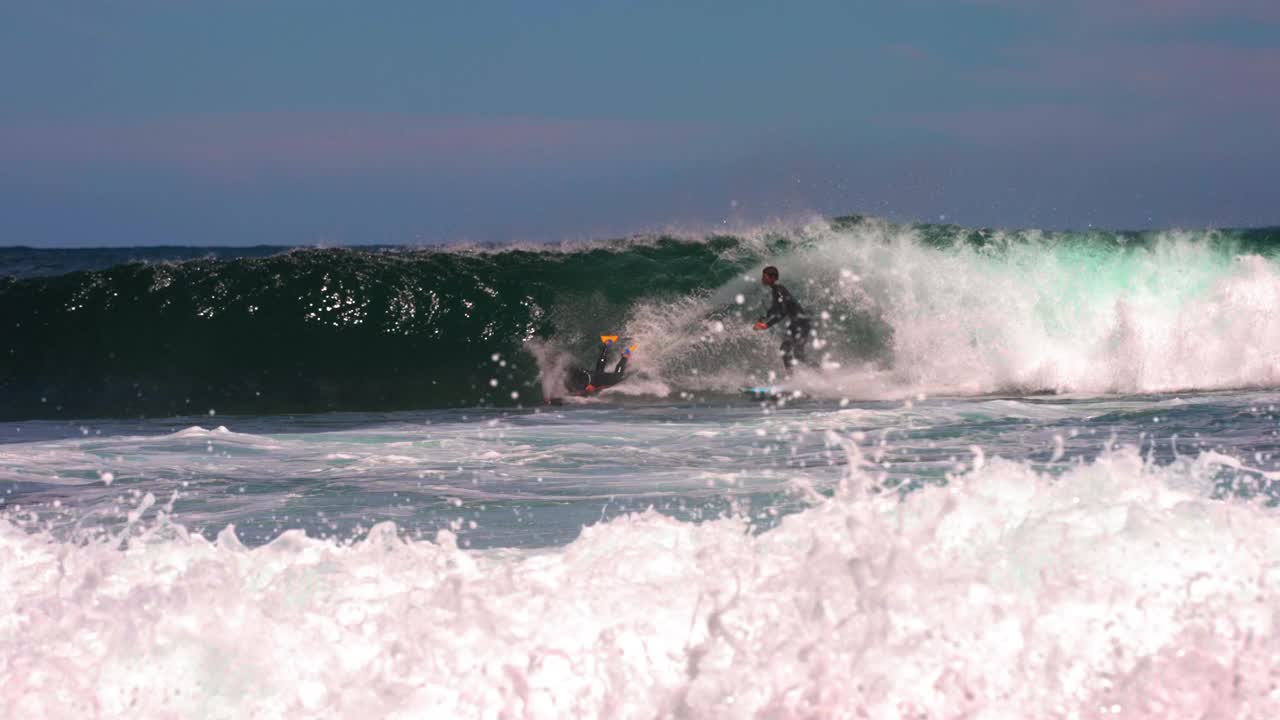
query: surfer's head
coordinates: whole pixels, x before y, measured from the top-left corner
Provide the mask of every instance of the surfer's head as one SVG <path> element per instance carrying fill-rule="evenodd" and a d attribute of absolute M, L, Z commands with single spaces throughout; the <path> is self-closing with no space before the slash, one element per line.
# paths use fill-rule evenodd
<path fill-rule="evenodd" d="M 773 266 L 766 266 L 762 273 L 762 281 L 764 285 L 771 286 L 779 280 L 779 272 L 777 268 Z"/>

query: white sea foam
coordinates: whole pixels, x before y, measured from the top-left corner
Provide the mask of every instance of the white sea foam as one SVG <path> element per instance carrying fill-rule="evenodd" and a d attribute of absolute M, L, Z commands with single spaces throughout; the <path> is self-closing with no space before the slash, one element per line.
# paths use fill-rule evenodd
<path fill-rule="evenodd" d="M 856 470 L 836 495 L 758 535 L 737 519 L 693 524 L 646 512 L 590 527 L 570 545 L 543 551 L 467 551 L 444 531 L 436 542 L 406 541 L 387 523 L 352 545 L 308 538 L 295 531 L 250 551 L 227 529 L 212 543 L 161 520 L 121 550 L 116 542 L 67 543 L 0 521 L 0 704 L 15 717 L 186 717 L 612 717 L 873 717 L 1277 717 L 1280 705 L 1273 672 L 1280 658 L 1276 611 L 1280 561 L 1277 511 L 1251 504 L 1209 500 L 1205 493 L 1225 460 L 1209 453 L 1163 466 L 1147 465 L 1135 450 L 1119 450 L 1052 479 L 1022 464 L 990 457 L 950 483 L 907 496 L 869 495 L 863 489 L 875 479 Z"/>
<path fill-rule="evenodd" d="M 812 395 L 869 399 L 909 397 L 918 393 L 973 394 L 1042 390 L 1091 393 L 1136 393 L 1276 386 L 1280 378 L 1280 269 L 1272 259 L 1237 252 L 1211 234 L 1167 232 L 1144 243 L 1122 244 L 1031 235 L 1012 241 L 998 236 L 982 248 L 962 242 L 947 247 L 925 242 L 917 228 L 870 222 L 842 231 L 811 225 L 789 252 L 761 260 L 782 267 L 784 282 L 816 318 L 821 346 L 810 353 L 827 364 L 825 371 L 805 370 L 791 383 Z M 645 302 L 633 308 L 625 332 L 639 343 L 635 372 L 676 388 L 732 390 L 745 382 L 765 381 L 768 370 L 782 371 L 777 349 L 782 333 L 756 333 L 749 328 L 766 296 L 753 272 L 703 296 Z M 748 299 L 740 314 L 734 297 L 745 293 Z"/>

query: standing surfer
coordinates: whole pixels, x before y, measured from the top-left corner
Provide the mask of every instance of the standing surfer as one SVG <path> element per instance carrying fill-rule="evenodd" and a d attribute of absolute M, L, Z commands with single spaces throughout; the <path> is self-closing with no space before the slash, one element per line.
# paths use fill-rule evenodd
<path fill-rule="evenodd" d="M 778 282 L 779 272 L 775 266 L 769 266 L 763 269 L 762 283 L 771 289 L 772 303 L 765 315 L 757 320 L 754 325 L 755 330 L 766 330 L 785 318 L 786 335 L 780 347 L 785 369 L 789 373 L 797 361 L 806 362 L 806 349 L 811 337 L 811 327 L 809 317 L 803 308 L 785 287 Z"/>

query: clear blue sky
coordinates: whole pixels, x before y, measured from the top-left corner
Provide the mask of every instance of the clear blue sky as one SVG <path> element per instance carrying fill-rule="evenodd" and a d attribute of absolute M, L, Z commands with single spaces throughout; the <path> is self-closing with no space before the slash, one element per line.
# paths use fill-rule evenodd
<path fill-rule="evenodd" d="M 1280 223 L 1280 3 L 1275 0 L 894 0 L 890 2 L 428 2 L 424 0 L 123 0 L 116 2 L 13 0 L 0 9 L 0 245 L 403 243 L 600 237 L 667 228 L 701 229 L 851 212 L 975 225 L 1054 227 L 1254 226 Z"/>

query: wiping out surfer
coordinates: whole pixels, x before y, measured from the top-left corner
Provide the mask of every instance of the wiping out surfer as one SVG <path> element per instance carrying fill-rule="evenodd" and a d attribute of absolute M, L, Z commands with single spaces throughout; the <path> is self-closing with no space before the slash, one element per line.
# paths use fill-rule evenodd
<path fill-rule="evenodd" d="M 634 346 L 627 346 L 623 348 L 612 372 L 606 372 L 610 349 L 620 341 L 617 335 L 601 337 L 601 343 L 597 360 L 594 369 L 572 368 L 565 378 L 565 387 L 569 392 L 580 395 L 590 395 L 621 382 L 625 376 L 625 370 Z"/>
<path fill-rule="evenodd" d="M 767 266 L 762 273 L 762 283 L 770 288 L 772 302 L 765 314 L 754 323 L 755 330 L 767 330 L 780 321 L 785 321 L 784 326 L 786 335 L 780 347 L 785 369 L 789 374 L 797 361 L 806 363 L 806 351 L 812 336 L 811 323 L 805 310 L 785 287 L 778 282 L 779 272 L 775 266 Z"/>

